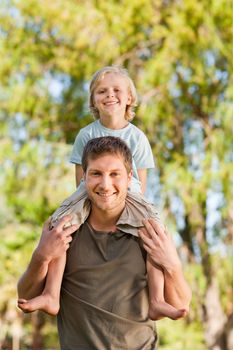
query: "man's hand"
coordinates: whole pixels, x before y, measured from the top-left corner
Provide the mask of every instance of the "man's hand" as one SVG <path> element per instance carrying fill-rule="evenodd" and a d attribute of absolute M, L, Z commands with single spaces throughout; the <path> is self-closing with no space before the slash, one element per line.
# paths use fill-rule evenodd
<path fill-rule="evenodd" d="M 143 245 L 148 254 L 148 258 L 153 265 L 161 267 L 164 273 L 165 282 L 164 283 L 165 288 L 164 293 L 165 301 L 177 309 L 184 309 L 188 312 L 191 296 L 191 290 L 184 277 L 180 260 L 177 253 L 175 246 L 171 237 L 166 230 L 164 225 L 152 219 L 143 221 L 145 227 L 139 230 L 139 235 L 143 241 Z"/>
<path fill-rule="evenodd" d="M 144 222 L 145 227 L 139 230 L 139 236 L 143 241 L 143 245 L 149 256 L 151 262 L 157 266 L 161 267 L 164 271 L 169 273 L 173 271 L 174 269 L 181 268 L 181 263 L 179 258 L 172 238 L 168 233 L 164 225 L 152 219 L 142 221 Z"/>
<path fill-rule="evenodd" d="M 69 247 L 69 245 L 72 240 L 72 234 L 78 229 L 78 225 L 69 225 L 71 218 L 70 216 L 65 216 L 60 220 L 58 221 L 54 227 L 50 231 L 49 227 L 49 223 L 50 219 L 47 220 L 44 225 L 39 243 L 34 253 L 40 260 L 47 261 L 48 263 L 52 260 L 57 258 L 61 256 L 66 252 Z"/>

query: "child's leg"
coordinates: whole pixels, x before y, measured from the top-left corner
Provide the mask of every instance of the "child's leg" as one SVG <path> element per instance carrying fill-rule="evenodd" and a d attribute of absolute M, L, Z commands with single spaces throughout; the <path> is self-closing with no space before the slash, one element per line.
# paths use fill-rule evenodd
<path fill-rule="evenodd" d="M 52 228 L 56 223 L 58 221 L 62 218 L 67 215 L 71 216 L 70 224 L 75 224 L 79 226 L 84 223 L 90 212 L 90 203 L 87 197 L 87 193 L 85 187 L 83 183 L 80 184 L 80 185 L 74 193 L 64 200 L 54 213 L 52 214 L 50 224 L 50 228 Z"/>
<path fill-rule="evenodd" d="M 52 261 L 49 265 L 44 291 L 41 295 L 29 300 L 21 299 L 18 300 L 18 305 L 20 309 L 26 313 L 32 312 L 36 310 L 41 310 L 51 315 L 55 315 L 58 313 L 60 306 L 59 302 L 60 296 L 60 292 L 63 274 L 65 266 L 66 260 L 66 254 Z"/>
<path fill-rule="evenodd" d="M 41 310 L 46 312 L 52 315 L 56 315 L 59 311 L 59 307 L 60 291 L 62 280 L 66 259 L 66 254 L 63 256 L 55 260 L 50 263 L 47 276 L 44 290 L 41 295 L 29 300 L 21 299 L 18 300 L 18 304 L 19 308 L 26 312 L 32 312 L 36 310 Z M 53 227 L 59 219 L 66 215 L 71 215 L 70 224 L 75 224 L 79 226 L 85 221 L 88 216 L 90 212 L 90 204 L 87 198 L 87 194 L 84 184 L 80 185 L 78 188 L 73 194 L 63 201 L 59 208 L 54 212 L 51 218 L 50 227 Z"/>
<path fill-rule="evenodd" d="M 158 320 L 164 317 L 168 317 L 174 320 L 184 317 L 186 315 L 187 311 L 183 309 L 178 310 L 164 300 L 164 276 L 162 271 L 158 268 L 154 267 L 151 262 L 149 258 L 147 258 L 147 273 L 148 277 L 149 295 L 149 315 L 150 319 L 154 320 Z"/>

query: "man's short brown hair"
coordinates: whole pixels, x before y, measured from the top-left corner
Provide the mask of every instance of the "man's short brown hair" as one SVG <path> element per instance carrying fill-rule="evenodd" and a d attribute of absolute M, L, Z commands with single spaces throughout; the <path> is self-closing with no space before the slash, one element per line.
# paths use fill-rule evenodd
<path fill-rule="evenodd" d="M 121 139 L 117 137 L 109 136 L 94 138 L 88 141 L 84 148 L 82 158 L 82 167 L 85 174 L 88 166 L 88 162 L 90 159 L 94 160 L 106 154 L 116 155 L 117 156 L 121 156 L 128 174 L 132 168 L 132 155 L 130 150 L 126 143 Z"/>

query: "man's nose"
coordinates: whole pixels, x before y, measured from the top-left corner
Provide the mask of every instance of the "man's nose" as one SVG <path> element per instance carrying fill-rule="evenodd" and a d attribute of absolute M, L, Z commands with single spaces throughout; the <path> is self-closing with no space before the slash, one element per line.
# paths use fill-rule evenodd
<path fill-rule="evenodd" d="M 101 188 L 105 189 L 105 190 L 109 188 L 111 184 L 111 179 L 108 175 L 104 175 L 101 177 L 101 181 L 99 185 L 101 186 Z"/>

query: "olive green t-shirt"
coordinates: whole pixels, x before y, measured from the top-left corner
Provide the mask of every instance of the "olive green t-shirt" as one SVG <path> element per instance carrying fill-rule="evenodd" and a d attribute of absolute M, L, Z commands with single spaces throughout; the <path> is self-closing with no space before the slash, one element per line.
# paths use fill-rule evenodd
<path fill-rule="evenodd" d="M 58 327 L 61 350 L 95 350 L 151 350 L 156 348 L 157 336 L 154 327 L 154 323 L 148 319 L 148 291 L 146 271 L 146 253 L 139 243 L 139 238 L 127 233 L 120 231 L 106 233 L 94 230 L 86 221 L 74 235 L 72 243 L 67 253 L 67 261 L 61 290 L 60 311 L 58 317 Z"/>

